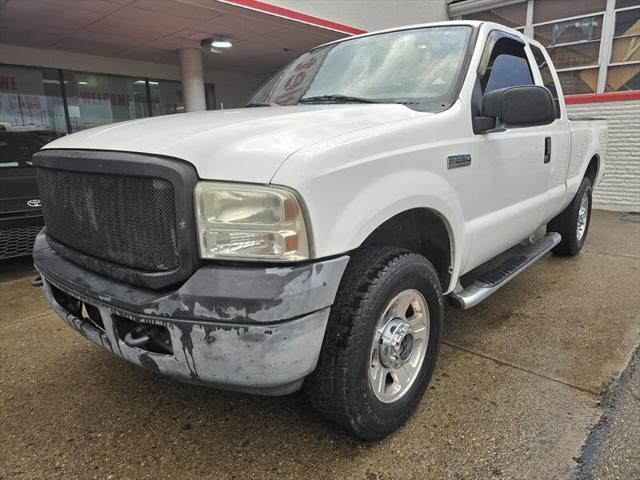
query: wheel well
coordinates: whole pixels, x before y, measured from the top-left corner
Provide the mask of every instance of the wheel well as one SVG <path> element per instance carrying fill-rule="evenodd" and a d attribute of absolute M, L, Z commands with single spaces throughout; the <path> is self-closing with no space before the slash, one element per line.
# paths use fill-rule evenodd
<path fill-rule="evenodd" d="M 592 186 L 593 186 L 597 177 L 599 169 L 599 158 L 596 154 L 590 161 L 585 173 L 585 178 L 589 178 Z"/>
<path fill-rule="evenodd" d="M 391 218 L 375 229 L 362 244 L 360 248 L 372 245 L 381 245 L 398 247 L 413 251 L 426 257 L 434 266 L 438 275 L 443 291 L 448 288 L 451 275 L 450 271 L 451 261 L 451 243 L 448 229 L 442 217 L 434 211 L 429 209 L 418 208 L 403 212 Z"/>

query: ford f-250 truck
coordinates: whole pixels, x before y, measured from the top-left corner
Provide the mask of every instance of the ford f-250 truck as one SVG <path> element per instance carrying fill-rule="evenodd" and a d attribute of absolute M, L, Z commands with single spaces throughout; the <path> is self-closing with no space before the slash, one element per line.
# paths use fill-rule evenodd
<path fill-rule="evenodd" d="M 607 125 L 599 120 L 572 121 L 568 118 L 558 77 L 543 46 L 515 31 L 493 23 L 456 21 L 405 27 L 352 37 L 314 48 L 289 64 L 256 92 L 245 108 L 141 119 L 83 131 L 54 141 L 34 157 L 46 227 L 38 236 L 33 254 L 48 302 L 71 327 L 117 356 L 148 369 L 189 382 L 269 395 L 285 394 L 304 387 L 317 410 L 363 439 L 380 439 L 401 425 L 418 404 L 433 372 L 441 338 L 445 296 L 457 308 L 473 307 L 551 249 L 559 255 L 576 255 L 583 246 L 589 230 L 592 190 L 603 176 Z"/>

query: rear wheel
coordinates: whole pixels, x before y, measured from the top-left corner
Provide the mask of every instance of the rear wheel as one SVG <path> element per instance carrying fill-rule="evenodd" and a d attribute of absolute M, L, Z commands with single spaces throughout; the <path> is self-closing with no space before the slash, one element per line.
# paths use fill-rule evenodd
<path fill-rule="evenodd" d="M 562 237 L 561 242 L 553 249 L 554 253 L 565 256 L 573 256 L 580 252 L 584 245 L 588 234 L 592 205 L 592 189 L 591 182 L 588 178 L 584 178 L 576 194 L 571 203 L 567 206 L 565 210 L 547 224 L 547 230 L 560 233 Z"/>
<path fill-rule="evenodd" d="M 377 440 L 383 438 L 403 424 L 419 402 L 432 375 L 439 348 L 443 317 L 443 305 L 441 288 L 434 267 L 425 257 L 409 251 L 386 247 L 371 247 L 352 255 L 332 309 L 316 371 L 307 379 L 306 390 L 312 404 L 322 413 L 354 434 L 366 440 Z"/>

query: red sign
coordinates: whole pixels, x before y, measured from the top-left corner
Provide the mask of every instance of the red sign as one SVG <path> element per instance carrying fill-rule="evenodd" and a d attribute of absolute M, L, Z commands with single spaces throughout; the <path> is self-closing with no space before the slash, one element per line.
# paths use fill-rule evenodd
<path fill-rule="evenodd" d="M 11 91 L 16 91 L 17 89 L 17 81 L 15 76 L 0 76 L 0 90 Z"/>
<path fill-rule="evenodd" d="M 119 94 L 107 92 L 87 91 L 82 91 L 79 95 L 83 103 L 104 104 L 110 104 L 113 106 L 129 106 L 129 96 L 126 94 Z"/>

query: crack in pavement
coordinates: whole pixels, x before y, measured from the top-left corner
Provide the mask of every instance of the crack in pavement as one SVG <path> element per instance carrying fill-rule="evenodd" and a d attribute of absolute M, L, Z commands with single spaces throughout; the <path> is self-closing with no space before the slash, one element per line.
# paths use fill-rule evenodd
<path fill-rule="evenodd" d="M 609 253 L 597 251 L 590 251 L 586 250 L 582 253 L 589 255 L 587 254 L 591 254 L 605 256 L 618 257 L 623 258 L 640 259 L 640 256 L 633 255 L 627 254 Z"/>
<path fill-rule="evenodd" d="M 552 377 L 518 365 L 500 359 L 462 346 L 448 341 L 442 341 L 442 343 L 450 347 L 464 351 L 469 353 L 492 361 L 501 365 L 507 366 L 524 372 L 533 375 L 537 377 L 546 379 L 569 387 L 588 394 L 596 396 L 600 395 L 601 391 L 594 391 L 565 381 L 557 378 Z"/>
<path fill-rule="evenodd" d="M 628 445 L 633 448 L 624 436 L 616 431 L 612 434 L 612 425 L 616 420 L 617 411 L 622 400 L 622 396 L 626 393 L 640 403 L 640 397 L 630 384 L 633 378 L 634 373 L 640 374 L 640 344 L 634 351 L 620 376 L 611 380 L 603 391 L 597 392 L 567 382 L 494 357 L 450 342 L 441 342 L 451 348 L 457 349 L 502 365 L 522 371 L 528 374 L 554 382 L 593 396 L 601 413 L 598 422 L 587 430 L 582 444 L 580 457 L 574 457 L 576 466 L 569 478 L 579 480 L 601 480 L 605 478 L 627 478 L 616 476 L 602 477 L 602 472 L 597 471 L 603 469 L 608 470 L 618 468 L 633 468 L 633 458 L 621 457 L 617 451 L 611 452 L 611 447 L 605 451 L 605 446 L 616 434 L 620 437 L 623 445 Z M 612 465 L 608 464 L 612 455 L 616 455 Z M 625 453 L 630 457 L 634 455 L 627 449 Z M 636 467 L 639 472 L 640 468 Z"/>

